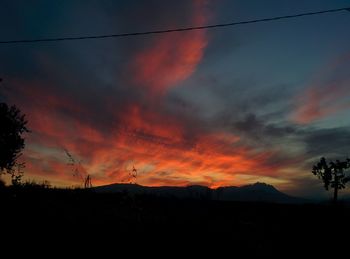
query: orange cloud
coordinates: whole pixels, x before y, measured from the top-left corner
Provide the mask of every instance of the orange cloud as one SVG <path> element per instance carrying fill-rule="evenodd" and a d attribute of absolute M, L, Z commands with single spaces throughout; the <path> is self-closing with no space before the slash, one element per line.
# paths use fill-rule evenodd
<path fill-rule="evenodd" d="M 28 135 L 24 159 L 27 163 L 27 175 L 37 179 L 47 179 L 58 185 L 72 185 L 83 182 L 80 178 L 74 177 L 72 167 L 67 165 L 68 158 L 64 152 L 65 148 L 75 157 L 77 161 L 81 160 L 83 165 L 79 169 L 83 175 L 92 174 L 94 185 L 130 181 L 130 173 L 134 165 L 139 173 L 137 183 L 153 186 L 160 185 L 174 185 L 179 186 L 191 184 L 201 184 L 214 187 L 222 185 L 231 185 L 236 183 L 235 174 L 252 174 L 268 176 L 276 175 L 285 164 L 272 165 L 269 161 L 275 155 L 273 151 L 257 152 L 250 148 L 242 145 L 239 137 L 233 134 L 221 131 L 208 132 L 187 124 L 184 120 L 173 115 L 160 113 L 155 106 L 141 107 L 138 103 L 125 105 L 122 110 L 118 110 L 114 117 L 118 123 L 112 121 L 108 130 L 104 131 L 88 123 L 85 116 L 86 112 L 84 107 L 68 96 L 44 90 L 43 84 L 38 82 L 17 85 L 17 102 L 27 115 L 32 133 Z M 30 86 L 31 91 L 18 85 Z M 40 100 L 40 102 L 31 102 L 31 100 Z M 188 132 L 192 132 L 193 136 L 188 136 Z"/>
<path fill-rule="evenodd" d="M 70 186 L 82 180 L 78 178 L 74 178 L 72 168 L 67 165 L 68 159 L 63 151 L 64 148 L 68 149 L 77 160 L 82 160 L 83 169 L 88 173 L 93 175 L 94 184 L 105 184 L 113 182 L 127 182 L 131 180 L 129 175 L 134 165 L 139 173 L 137 183 L 153 186 L 160 185 L 186 185 L 195 183 L 209 186 L 230 185 L 235 183 L 235 174 L 248 174 L 275 175 L 284 165 L 269 165 L 269 159 L 274 156 L 274 152 L 256 152 L 246 147 L 239 145 L 240 137 L 224 132 L 207 133 L 198 131 L 194 140 L 187 141 L 185 134 L 188 129 L 186 125 L 175 117 L 144 110 L 135 104 L 121 111 L 119 120 L 124 124 L 112 129 L 110 135 L 106 135 L 85 123 L 69 117 L 63 119 L 57 113 L 35 109 L 29 111 L 29 118 L 34 118 L 31 124 L 32 134 L 28 139 L 29 144 L 25 154 L 28 173 L 36 178 L 51 179 L 58 179 Z M 44 123 L 38 123 L 35 117 L 44 114 Z"/>

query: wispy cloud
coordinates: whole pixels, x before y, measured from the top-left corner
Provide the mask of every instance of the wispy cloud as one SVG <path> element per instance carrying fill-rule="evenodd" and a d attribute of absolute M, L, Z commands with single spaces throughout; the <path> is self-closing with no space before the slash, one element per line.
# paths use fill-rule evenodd
<path fill-rule="evenodd" d="M 349 98 L 350 100 L 350 75 L 349 71 L 350 63 L 350 56 L 349 54 L 339 58 L 334 62 L 330 64 L 324 69 L 318 73 L 315 80 L 296 98 L 296 109 L 292 115 L 292 120 L 301 124 L 307 124 L 317 120 L 319 120 L 345 110 L 350 109 Z"/>

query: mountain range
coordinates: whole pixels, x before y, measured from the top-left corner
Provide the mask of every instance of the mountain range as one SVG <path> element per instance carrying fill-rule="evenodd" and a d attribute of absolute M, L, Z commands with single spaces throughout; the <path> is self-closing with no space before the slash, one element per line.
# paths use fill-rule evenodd
<path fill-rule="evenodd" d="M 197 199 L 229 201 L 253 201 L 279 203 L 301 203 L 305 202 L 303 199 L 290 196 L 281 192 L 271 185 L 264 183 L 257 182 L 257 183 L 239 187 L 233 186 L 225 187 L 221 187 L 214 189 L 209 188 L 205 186 L 195 185 L 183 187 L 162 186 L 158 187 L 150 187 L 133 184 L 123 184 L 119 183 L 95 187 L 94 190 L 99 193 L 115 193 L 126 192 L 130 194 L 146 194 L 161 197 L 168 197 L 184 199 Z"/>

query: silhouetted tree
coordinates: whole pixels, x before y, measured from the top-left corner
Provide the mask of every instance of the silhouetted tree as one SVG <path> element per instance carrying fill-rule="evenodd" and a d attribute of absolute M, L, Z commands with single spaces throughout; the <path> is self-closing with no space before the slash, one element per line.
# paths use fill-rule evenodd
<path fill-rule="evenodd" d="M 345 188 L 345 184 L 350 181 L 350 177 L 345 175 L 345 170 L 350 168 L 350 158 L 342 162 L 338 160 L 335 162 L 332 161 L 328 163 L 323 156 L 318 163 L 313 166 L 312 173 L 322 180 L 324 184 L 325 189 L 329 191 L 329 187 L 334 188 L 334 202 L 337 203 L 338 194 L 338 190 Z"/>
<path fill-rule="evenodd" d="M 21 156 L 21 152 L 25 145 L 24 137 L 21 135 L 25 132 L 29 132 L 26 126 L 27 122 L 25 119 L 25 115 L 21 113 L 19 109 L 14 106 L 9 107 L 6 103 L 0 103 L 0 174 L 7 173 L 11 175 L 13 184 L 17 184 L 20 182 L 23 172 L 24 163 L 18 163 L 17 160 Z"/>

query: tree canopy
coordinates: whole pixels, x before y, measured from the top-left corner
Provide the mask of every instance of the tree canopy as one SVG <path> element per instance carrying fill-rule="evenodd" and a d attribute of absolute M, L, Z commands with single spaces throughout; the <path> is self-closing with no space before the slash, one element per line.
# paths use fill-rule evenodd
<path fill-rule="evenodd" d="M 8 173 L 13 175 L 14 169 L 15 164 L 16 166 L 17 160 L 21 156 L 21 152 L 25 145 L 25 141 L 22 134 L 29 131 L 27 127 L 26 128 L 27 122 L 25 116 L 16 106 L 9 106 L 5 103 L 0 103 L 0 173 Z"/>
<path fill-rule="evenodd" d="M 323 156 L 319 162 L 314 165 L 312 171 L 313 174 L 323 181 L 325 189 L 329 191 L 329 187 L 334 188 L 334 201 L 337 201 L 338 194 L 338 190 L 344 189 L 346 187 L 345 184 L 350 181 L 350 176 L 345 175 L 345 170 L 350 168 L 350 159 L 346 159 L 345 161 L 339 161 L 339 160 L 328 162 L 326 160 Z"/>

